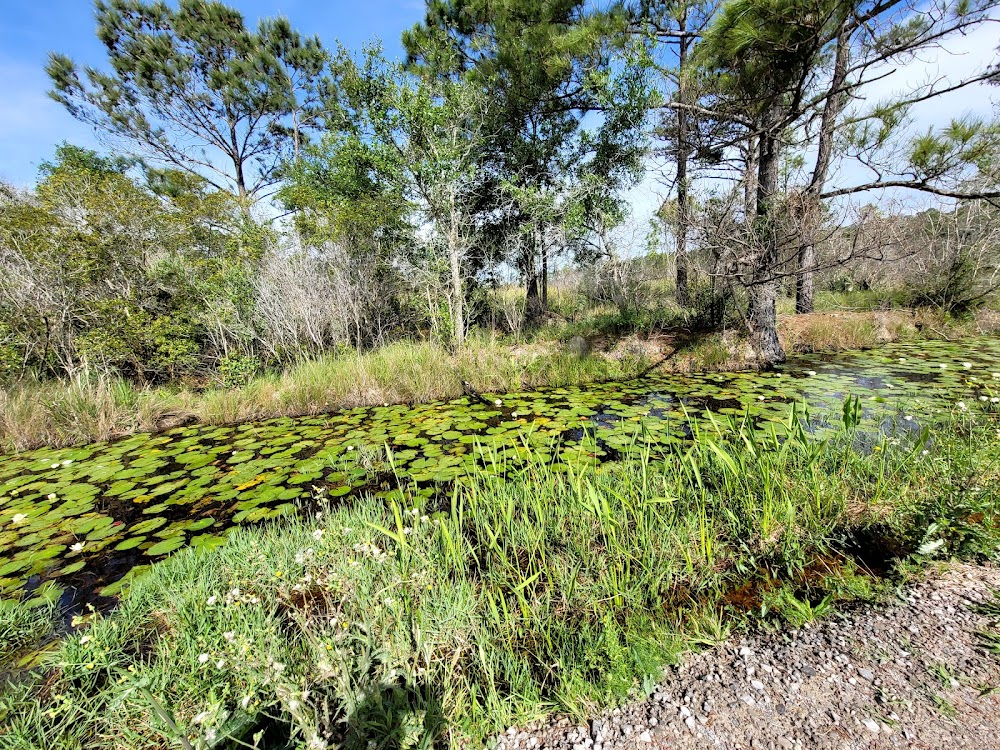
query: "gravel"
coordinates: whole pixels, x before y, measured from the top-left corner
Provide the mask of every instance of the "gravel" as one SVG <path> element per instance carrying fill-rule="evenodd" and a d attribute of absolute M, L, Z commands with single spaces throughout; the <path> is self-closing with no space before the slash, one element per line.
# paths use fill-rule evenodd
<path fill-rule="evenodd" d="M 752 633 L 704 652 L 689 654 L 679 665 L 670 668 L 646 699 L 607 710 L 580 727 L 564 717 L 509 731 L 497 739 L 496 750 L 614 750 L 707 748 L 781 750 L 896 748 L 1000 750 L 1000 689 L 1000 661 L 979 648 L 976 634 L 987 622 L 974 608 L 1000 586 L 1000 569 L 989 566 L 953 565 L 936 577 L 908 587 L 891 604 L 866 606 L 798 630 Z"/>

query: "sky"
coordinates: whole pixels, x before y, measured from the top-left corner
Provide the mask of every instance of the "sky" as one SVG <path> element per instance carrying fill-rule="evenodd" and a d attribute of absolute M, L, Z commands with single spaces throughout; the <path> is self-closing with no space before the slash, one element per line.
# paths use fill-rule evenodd
<path fill-rule="evenodd" d="M 50 86 L 43 68 L 50 50 L 70 55 L 78 63 L 104 67 L 104 51 L 96 37 L 91 0 L 36 0 L 8 4 L 0 21 L 0 179 L 27 188 L 35 181 L 38 164 L 52 155 L 55 146 L 63 141 L 99 149 L 103 148 L 90 127 L 74 120 L 63 108 L 45 95 Z M 303 33 L 318 34 L 328 48 L 339 42 L 354 51 L 375 38 L 381 39 L 388 58 L 401 57 L 400 33 L 422 19 L 424 0 L 227 0 L 229 4 L 241 10 L 252 25 L 262 16 L 284 15 Z M 1000 23 L 988 23 L 967 35 L 951 38 L 943 47 L 924 54 L 869 89 L 869 103 L 930 79 L 963 76 L 995 60 Z M 965 114 L 989 118 L 1000 112 L 1000 87 L 976 85 L 915 107 L 911 129 L 914 133 L 947 124 L 952 118 Z M 645 178 L 625 196 L 633 207 L 633 217 L 624 231 L 643 230 L 656 209 L 669 194 L 669 166 L 650 160 Z M 878 201 L 908 203 L 908 210 L 919 210 L 928 199 L 901 190 L 886 194 L 865 194 L 840 202 L 846 206 Z M 844 186 L 868 181 L 872 176 L 857 163 L 842 163 L 831 177 L 832 186 Z"/>
<path fill-rule="evenodd" d="M 44 70 L 48 53 L 53 51 L 68 55 L 80 64 L 104 67 L 106 56 L 95 32 L 92 0 L 34 0 L 27 2 L 6 3 L 0 21 L 0 179 L 23 188 L 34 184 L 38 164 L 51 156 L 56 145 L 64 140 L 77 145 L 100 149 L 100 144 L 90 127 L 77 121 L 60 105 L 48 98 L 49 82 Z M 423 0 L 228 0 L 227 4 L 240 10 L 252 26 L 262 17 L 286 16 L 299 31 L 308 35 L 317 34 L 329 49 L 338 41 L 351 49 L 359 49 L 365 43 L 379 37 L 389 58 L 402 57 L 400 33 L 423 18 Z"/>

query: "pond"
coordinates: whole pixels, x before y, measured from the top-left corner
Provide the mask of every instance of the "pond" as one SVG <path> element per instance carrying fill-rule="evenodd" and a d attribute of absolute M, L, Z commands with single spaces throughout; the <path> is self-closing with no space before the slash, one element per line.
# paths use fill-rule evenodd
<path fill-rule="evenodd" d="M 892 345 L 875 351 L 795 357 L 777 371 L 686 375 L 654 375 L 624 382 L 531 391 L 438 403 L 361 408 L 313 417 L 279 419 L 229 426 L 196 426 L 66 449 L 44 449 L 0 458 L 0 598 L 59 599 L 64 606 L 109 602 L 131 578 L 155 561 L 184 546 L 208 548 L 225 543 L 229 528 L 297 513 L 317 495 L 342 499 L 360 490 L 393 493 L 398 478 L 416 483 L 426 496 L 469 471 L 495 471 L 497 463 L 531 454 L 562 470 L 619 458 L 639 446 L 667 446 L 689 438 L 691 419 L 750 413 L 759 429 L 781 428 L 793 400 L 809 405 L 811 429 L 821 430 L 838 422 L 842 402 L 850 393 L 862 397 L 869 415 L 877 415 L 883 430 L 915 429 L 938 409 L 953 408 L 960 399 L 1000 399 L 1000 339 L 973 339 L 957 343 L 929 342 Z M 372 477 L 373 448 L 389 448 L 395 472 Z M 502 461 L 483 461 L 484 452 Z"/>

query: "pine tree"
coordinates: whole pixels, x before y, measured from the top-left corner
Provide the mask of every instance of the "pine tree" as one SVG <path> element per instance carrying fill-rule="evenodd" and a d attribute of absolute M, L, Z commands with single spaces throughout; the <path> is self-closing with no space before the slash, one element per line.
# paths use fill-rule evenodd
<path fill-rule="evenodd" d="M 317 37 L 302 37 L 284 18 L 262 19 L 256 31 L 248 29 L 240 12 L 214 0 L 181 0 L 175 10 L 163 1 L 124 0 L 96 0 L 97 35 L 107 50 L 109 71 L 86 66 L 82 70 L 67 56 L 52 52 L 46 69 L 54 86 L 49 95 L 76 117 L 134 146 L 165 165 L 200 175 L 218 189 L 230 190 L 249 203 L 261 198 L 276 183 L 282 159 L 297 152 L 310 130 L 319 124 L 322 76 L 329 57 Z"/>

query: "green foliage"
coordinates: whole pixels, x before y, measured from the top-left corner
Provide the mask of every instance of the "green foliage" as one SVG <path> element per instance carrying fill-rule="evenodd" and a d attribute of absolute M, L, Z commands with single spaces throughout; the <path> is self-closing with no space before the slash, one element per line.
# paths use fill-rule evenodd
<path fill-rule="evenodd" d="M 316 37 L 303 37 L 283 18 L 261 19 L 256 31 L 247 28 L 240 12 L 214 0 L 182 0 L 175 9 L 164 3 L 139 0 L 97 0 L 96 9 L 98 36 L 106 49 L 110 71 L 87 67 L 80 71 L 68 56 L 52 53 L 46 69 L 55 88 L 49 94 L 75 117 L 127 140 L 164 163 L 208 179 L 219 189 L 234 189 L 242 199 L 256 200 L 276 179 L 281 157 L 303 144 L 320 118 L 318 86 L 329 57 Z M 229 163 L 227 169 L 218 165 L 203 149 L 220 152 Z"/>
<path fill-rule="evenodd" d="M 302 744 L 343 730 L 347 747 L 372 741 L 378 746 L 428 747 L 448 737 L 478 742 L 548 711 L 577 715 L 620 699 L 674 658 L 684 646 L 716 644 L 758 611 L 739 610 L 728 595 L 765 575 L 773 585 L 762 601 L 795 625 L 828 614 L 834 601 L 870 597 L 880 582 L 848 557 L 841 538 L 889 517 L 915 536 L 927 531 L 916 507 L 947 501 L 950 490 L 968 483 L 967 465 L 996 461 L 996 444 L 982 439 L 995 428 L 988 421 L 969 422 L 970 440 L 962 438 L 963 417 L 934 423 L 943 461 L 918 459 L 921 441 L 869 452 L 851 427 L 821 438 L 794 427 L 786 439 L 763 437 L 738 422 L 695 430 L 694 438 L 656 458 L 638 442 L 633 457 L 620 463 L 562 468 L 531 452 L 525 461 L 503 460 L 484 447 L 480 473 L 431 498 L 406 480 L 386 498 L 366 498 L 325 509 L 321 519 L 290 519 L 280 525 L 234 531 L 218 549 L 182 551 L 134 580 L 114 613 L 83 617 L 80 631 L 63 639 L 42 665 L 0 691 L 0 718 L 14 746 L 142 746 L 168 737 L 196 746 L 228 735 L 248 743 L 256 731 L 280 728 Z M 39 633 L 16 604 L 0 621 L 26 645 Z M 369 451 L 357 451 L 360 474 L 385 470 Z M 999 543 L 996 528 L 983 527 L 983 538 Z"/>
<path fill-rule="evenodd" d="M 218 373 L 224 387 L 229 388 L 237 388 L 246 387 L 259 373 L 261 368 L 259 360 L 255 357 L 242 355 L 235 355 L 231 354 L 221 359 L 218 365 Z"/>

